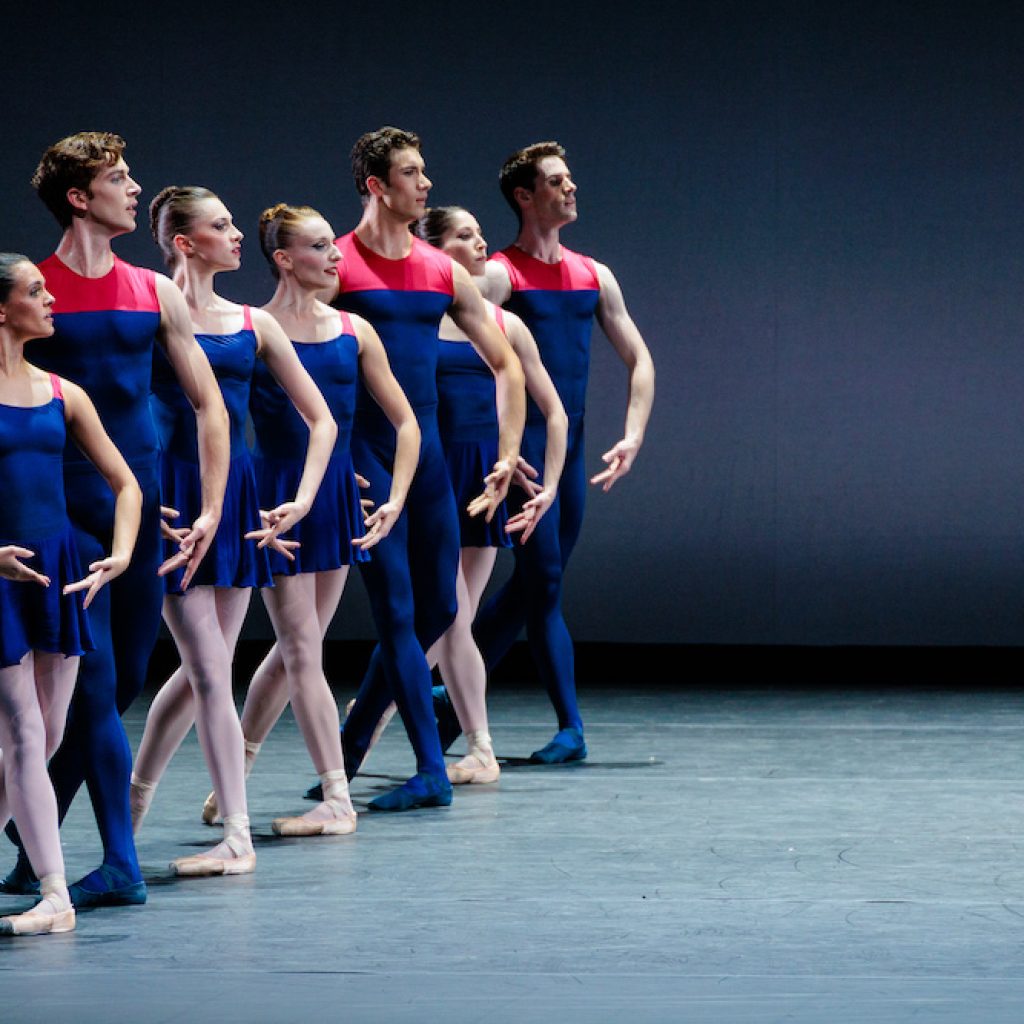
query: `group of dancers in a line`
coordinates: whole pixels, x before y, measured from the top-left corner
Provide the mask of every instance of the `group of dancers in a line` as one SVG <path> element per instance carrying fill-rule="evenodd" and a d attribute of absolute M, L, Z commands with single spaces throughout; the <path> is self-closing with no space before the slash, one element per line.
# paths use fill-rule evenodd
<path fill-rule="evenodd" d="M 289 701 L 319 778 L 311 811 L 272 822 L 283 836 L 341 835 L 357 829 L 348 784 L 396 707 L 415 753 L 416 774 L 368 804 L 377 811 L 449 805 L 453 784 L 494 783 L 501 773 L 488 730 L 485 678 L 523 630 L 558 717 L 558 732 L 530 760 L 547 764 L 584 759 L 588 753 L 575 692 L 572 643 L 559 606 L 562 577 L 581 525 L 586 487 L 582 424 L 594 317 L 629 371 L 625 431 L 591 481 L 607 490 L 630 469 L 643 439 L 655 391 L 652 361 L 609 268 L 560 246 L 560 229 L 576 220 L 576 188 L 557 142 L 517 150 L 502 167 L 499 186 L 520 222 L 515 243 L 489 260 L 480 226 L 464 208 L 426 208 L 430 188 L 417 135 L 388 126 L 361 137 L 352 150 L 352 169 L 364 212 L 355 230 L 339 238 L 315 208 L 278 203 L 259 217 L 259 243 L 278 287 L 259 310 L 219 297 L 214 278 L 240 267 L 242 234 L 222 200 L 203 187 L 165 187 L 149 205 L 151 228 L 171 277 L 127 264 L 112 254 L 112 239 L 135 230 L 139 193 L 117 134 L 85 132 L 62 139 L 43 154 L 32 183 L 64 232 L 55 253 L 37 266 L 22 255 L 0 253 L 0 817 L 18 851 L 0 891 L 42 897 L 30 910 L 0 919 L 0 935 L 71 931 L 77 908 L 144 903 L 147 897 L 133 842 L 167 765 L 194 722 L 213 786 L 202 820 L 223 825 L 223 841 L 208 851 L 171 862 L 178 875 L 244 874 L 255 870 L 245 782 L 262 743 Z M 379 639 L 343 725 L 322 668 L 322 643 L 354 562 L 363 574 Z M 103 845 L 103 863 L 69 888 L 57 828 L 83 781 L 88 788 Z M 240 720 L 230 691 L 233 654 L 253 588 L 259 587 L 277 639 L 251 681 Z M 152 702 L 134 767 L 121 715 L 141 690 L 162 613 L 182 662 Z M 515 565 L 509 581 L 480 609 L 480 600 L 500 547 L 513 547 Z M 444 752 L 464 732 L 467 755 L 446 767 Z M 435 664 L 446 686 L 431 690 Z M 256 446 L 245 441 L 250 417 Z"/>

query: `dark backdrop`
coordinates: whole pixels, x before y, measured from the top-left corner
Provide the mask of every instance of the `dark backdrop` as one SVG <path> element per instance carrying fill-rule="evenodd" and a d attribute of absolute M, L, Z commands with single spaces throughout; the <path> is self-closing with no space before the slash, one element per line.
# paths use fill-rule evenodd
<path fill-rule="evenodd" d="M 225 295 L 259 304 L 272 290 L 255 243 L 255 218 L 273 201 L 310 202 L 346 231 L 360 214 L 346 160 L 358 133 L 391 122 L 421 132 L 436 201 L 472 207 L 495 246 L 510 241 L 515 224 L 496 190 L 496 168 L 517 145 L 553 136 L 565 143 L 578 184 L 581 216 L 564 240 L 614 267 L 658 366 L 658 403 L 635 474 L 606 497 L 595 492 L 567 586 L 567 616 L 578 640 L 705 643 L 1022 644 L 1024 439 L 1021 277 L 1022 17 L 1011 4 L 833 4 L 809 3 L 555 4 L 117 5 L 40 2 L 3 15 L 4 153 L 0 183 L 0 247 L 46 256 L 58 234 L 27 182 L 42 148 L 65 133 L 86 128 L 115 129 L 129 140 L 128 160 L 148 199 L 165 183 L 203 183 L 220 192 L 250 237 L 244 268 L 221 282 Z M 590 465 L 621 435 L 625 375 L 597 333 L 588 414 Z M 346 597 L 336 636 L 368 636 L 368 619 L 357 583 Z M 124 258 L 155 267 L 157 252 L 143 227 L 116 247 Z"/>

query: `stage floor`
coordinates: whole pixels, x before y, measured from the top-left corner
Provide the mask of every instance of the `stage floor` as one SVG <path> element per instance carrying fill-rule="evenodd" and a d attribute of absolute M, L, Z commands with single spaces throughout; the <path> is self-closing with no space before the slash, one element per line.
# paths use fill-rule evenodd
<path fill-rule="evenodd" d="M 1024 1015 L 1024 694 L 1010 689 L 672 689 L 631 683 L 582 691 L 591 759 L 574 767 L 531 767 L 521 760 L 554 732 L 549 705 L 539 690 L 502 687 L 492 694 L 492 729 L 498 754 L 509 757 L 499 785 L 459 788 L 452 808 L 393 815 L 361 814 L 356 836 L 282 841 L 270 833 L 270 818 L 306 809 L 300 795 L 313 775 L 290 714 L 266 743 L 249 785 L 250 812 L 257 838 L 258 872 L 249 877 L 182 881 L 170 877 L 167 861 L 213 843 L 220 833 L 198 822 L 209 781 L 193 734 L 174 760 L 138 841 L 150 895 L 147 906 L 82 913 L 73 935 L 9 940 L 0 945 L 0 1021 L 283 1023 L 316 1019 L 395 1024 L 434 1022 L 790 1022 L 1021 1021 Z M 404 732 L 396 720 L 352 787 L 357 807 L 412 773 Z M 99 849 L 85 796 L 75 804 L 63 833 L 70 879 L 95 866 Z M 128 715 L 129 736 L 137 747 L 147 699 Z M 20 910 L 27 901 L 0 895 L 0 913 Z"/>

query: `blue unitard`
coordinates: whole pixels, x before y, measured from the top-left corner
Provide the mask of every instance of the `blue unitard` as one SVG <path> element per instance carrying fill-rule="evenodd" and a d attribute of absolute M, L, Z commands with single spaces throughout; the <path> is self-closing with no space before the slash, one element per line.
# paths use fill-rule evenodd
<path fill-rule="evenodd" d="M 369 559 L 369 555 L 351 544 L 364 533 L 359 489 L 354 476 L 350 447 L 358 374 L 359 346 L 349 314 L 342 312 L 339 336 L 323 342 L 292 342 L 300 361 L 322 393 L 338 426 L 338 436 L 321 485 L 308 514 L 288 533 L 288 538 L 299 542 L 292 562 L 276 551 L 270 554 L 271 570 L 275 576 L 329 571 Z M 258 489 L 263 508 L 273 508 L 294 498 L 304 469 L 310 429 L 265 365 L 259 362 L 254 375 L 250 407 L 255 434 L 255 461 Z"/>
<path fill-rule="evenodd" d="M 66 439 L 63 398 L 59 378 L 51 374 L 53 398 L 44 405 L 25 407 L 0 405 L 0 477 L 4 482 L 4 499 L 0 504 L 0 546 L 15 545 L 31 550 L 35 555 L 24 564 L 50 578 L 50 586 L 0 579 L 0 669 L 17 665 L 29 650 L 76 656 L 94 648 L 81 593 L 63 596 L 63 587 L 82 578 L 81 566 L 67 514 L 63 480 L 63 461 Z"/>
<path fill-rule="evenodd" d="M 439 321 L 454 299 L 452 259 L 416 238 L 406 258 L 394 261 L 375 254 L 352 233 L 336 241 L 344 259 L 338 265 L 340 288 L 337 304 L 368 319 L 380 335 L 393 371 L 416 414 L 422 436 L 418 467 L 402 514 L 389 536 L 373 549 L 371 560 L 360 566 L 369 596 L 379 639 L 355 703 L 342 729 L 346 766 L 350 778 L 359 768 L 379 719 L 390 702 L 395 700 L 416 756 L 417 771 L 447 781 L 431 698 L 431 676 L 423 652 L 447 630 L 456 613 L 456 578 L 460 545 L 457 513 L 438 432 L 436 377 Z M 363 385 L 359 386 L 352 440 L 352 455 L 356 470 L 370 481 L 369 497 L 378 505 L 389 499 L 396 432 Z"/>
<path fill-rule="evenodd" d="M 583 729 L 576 698 L 572 641 L 561 611 L 562 577 L 581 527 L 586 491 L 583 427 L 592 324 L 599 297 L 599 278 L 593 261 L 563 247 L 561 260 L 554 264 L 543 263 L 512 246 L 492 257 L 507 269 L 513 292 L 505 305 L 522 318 L 534 335 L 543 362 L 550 375 L 569 418 L 567 455 L 557 497 L 526 544 L 514 546 L 515 567 L 511 578 L 479 612 L 474 631 L 489 670 L 502 659 L 525 625 L 536 667 L 557 713 L 560 729 Z M 522 445 L 522 456 L 542 473 L 546 439 L 545 419 L 538 406 L 530 399 Z"/>
<path fill-rule="evenodd" d="M 503 501 L 489 524 L 484 516 L 470 517 L 466 506 L 484 490 L 484 478 L 492 471 L 498 455 L 498 426 L 494 377 L 490 369 L 469 342 L 442 339 L 439 345 L 437 376 L 439 430 L 458 511 L 461 547 L 511 547 L 511 540 L 506 532 L 507 510 Z M 504 319 L 500 307 L 492 307 L 499 327 L 504 333 Z"/>
<path fill-rule="evenodd" d="M 244 540 L 244 533 L 260 529 L 259 503 L 252 462 L 245 436 L 251 383 L 256 363 L 257 339 L 252 326 L 249 306 L 244 306 L 242 330 L 224 335 L 197 333 L 195 338 L 208 359 L 222 393 L 229 420 L 230 462 L 220 522 L 212 543 L 192 580 L 191 586 L 239 587 L 247 588 L 271 584 L 268 556 L 254 541 Z M 201 513 L 202 500 L 196 420 L 194 413 L 162 349 L 154 352 L 151 406 L 160 442 L 161 495 L 163 503 L 178 510 L 184 523 L 192 523 Z M 183 568 L 164 577 L 168 593 L 180 595 Z M 173 542 L 165 540 L 165 557 L 171 557 L 177 549 Z"/>
<path fill-rule="evenodd" d="M 154 273 L 116 259 L 111 272 L 97 279 L 77 275 L 55 255 L 39 264 L 54 299 L 54 336 L 29 344 L 26 354 L 31 361 L 83 386 L 97 407 L 103 425 L 136 476 L 143 493 L 143 511 L 139 535 L 128 570 L 99 592 L 88 610 L 96 649 L 83 657 L 63 742 L 49 765 L 62 819 L 83 780 L 87 785 L 104 849 L 104 866 L 118 871 L 130 884 L 141 880 L 133 839 L 128 799 L 132 755 L 120 717 L 144 686 L 149 659 L 159 629 L 163 584 L 156 574 L 160 563 L 159 494 L 156 435 L 148 403 L 155 337 L 161 317 Z M 64 477 L 69 517 L 83 566 L 107 556 L 111 548 L 115 498 L 106 482 L 72 443 L 65 450 Z M 102 888 L 108 883 L 97 875 L 95 884 Z"/>

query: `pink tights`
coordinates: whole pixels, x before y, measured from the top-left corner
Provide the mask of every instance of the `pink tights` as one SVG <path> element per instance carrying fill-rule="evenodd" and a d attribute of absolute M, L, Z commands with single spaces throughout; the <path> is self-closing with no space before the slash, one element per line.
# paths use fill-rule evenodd
<path fill-rule="evenodd" d="M 37 877 L 52 875 L 64 876 L 64 864 L 59 838 L 56 800 L 47 770 L 47 762 L 60 743 L 78 670 L 78 658 L 37 651 L 28 653 L 18 665 L 0 669 L 0 829 L 12 815 L 20 832 L 29 861 Z"/>
<path fill-rule="evenodd" d="M 178 649 L 182 664 L 158 692 L 150 709 L 135 765 L 135 778 L 152 791 L 195 720 L 201 748 L 224 816 L 247 814 L 242 733 L 231 690 L 231 669 L 233 654 L 249 603 L 250 589 L 199 587 L 192 588 L 183 595 L 165 597 L 163 614 Z"/>

